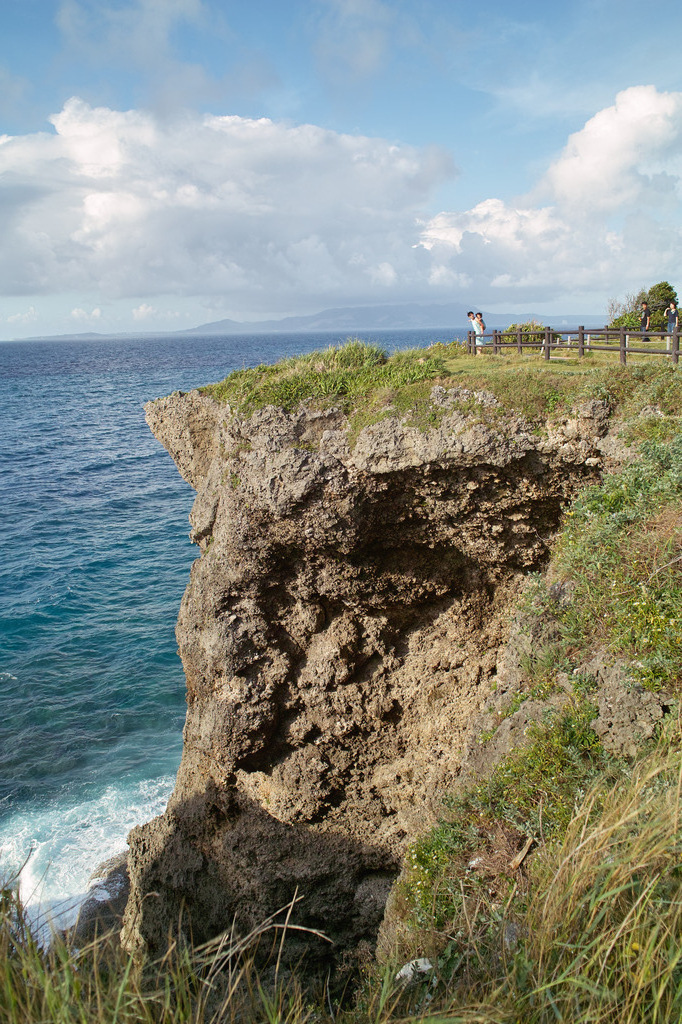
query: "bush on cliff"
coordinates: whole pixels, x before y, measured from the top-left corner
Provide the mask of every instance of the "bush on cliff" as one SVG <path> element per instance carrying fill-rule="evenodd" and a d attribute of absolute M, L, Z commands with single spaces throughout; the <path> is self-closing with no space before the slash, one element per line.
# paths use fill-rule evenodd
<path fill-rule="evenodd" d="M 679 687 L 682 676 L 682 487 L 682 432 L 668 442 L 644 441 L 640 458 L 620 473 L 606 478 L 600 487 L 587 489 L 578 499 L 568 513 L 552 569 L 554 576 L 571 580 L 575 589 L 571 602 L 557 613 L 565 644 L 579 648 L 599 641 L 615 654 L 628 658 L 635 679 L 652 689 Z"/>
<path fill-rule="evenodd" d="M 382 388 L 398 388 L 438 377 L 444 373 L 443 346 L 438 347 L 438 351 L 424 350 L 399 351 L 389 357 L 382 348 L 351 339 L 346 345 L 334 346 L 302 356 L 283 360 L 275 364 L 235 371 L 224 380 L 200 390 L 220 401 L 228 403 L 237 411 L 246 413 L 269 404 L 291 411 L 304 401 L 333 399 L 346 408 L 371 393 Z"/>
<path fill-rule="evenodd" d="M 508 343 L 516 340 L 519 332 L 521 332 L 523 342 L 528 343 L 541 344 L 544 338 L 546 328 L 544 324 L 539 321 L 532 320 L 520 323 L 513 323 L 504 329 L 503 334 L 503 341 Z M 550 332 L 551 340 L 556 341 L 560 340 L 561 334 L 552 330 Z"/>

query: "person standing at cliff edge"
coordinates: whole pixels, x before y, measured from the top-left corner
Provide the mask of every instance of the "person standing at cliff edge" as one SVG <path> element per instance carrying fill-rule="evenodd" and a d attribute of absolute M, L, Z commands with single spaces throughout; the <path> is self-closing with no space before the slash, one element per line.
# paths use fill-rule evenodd
<path fill-rule="evenodd" d="M 650 328 L 650 312 L 648 302 L 642 301 L 641 305 L 640 324 L 641 333 L 643 342 L 648 342 L 650 339 L 646 336 Z"/>
<path fill-rule="evenodd" d="M 667 319 L 667 329 L 668 337 L 666 346 L 669 351 L 671 348 L 671 337 L 679 328 L 679 312 L 675 301 L 671 300 L 668 306 L 664 311 L 664 315 Z"/>
<path fill-rule="evenodd" d="M 475 335 L 475 339 L 476 347 L 474 351 L 477 354 L 478 347 L 481 343 L 480 339 L 483 333 L 484 327 L 481 321 L 478 320 L 473 311 L 468 311 L 467 316 L 471 322 Z"/>

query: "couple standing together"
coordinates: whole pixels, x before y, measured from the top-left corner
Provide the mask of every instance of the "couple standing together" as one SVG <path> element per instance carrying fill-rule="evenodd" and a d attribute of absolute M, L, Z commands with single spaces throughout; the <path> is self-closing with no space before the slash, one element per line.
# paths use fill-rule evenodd
<path fill-rule="evenodd" d="M 483 320 L 481 311 L 474 314 L 474 311 L 468 311 L 467 315 L 471 323 L 476 336 L 476 342 L 482 344 L 487 344 L 487 341 L 482 341 L 482 336 L 486 328 L 485 322 Z"/>
<path fill-rule="evenodd" d="M 676 302 L 671 300 L 663 315 L 667 321 L 667 333 L 672 334 L 679 329 L 679 313 Z M 651 313 L 647 300 L 641 301 L 640 322 L 640 329 L 643 341 L 649 341 L 647 334 L 650 329 L 651 323 Z"/>

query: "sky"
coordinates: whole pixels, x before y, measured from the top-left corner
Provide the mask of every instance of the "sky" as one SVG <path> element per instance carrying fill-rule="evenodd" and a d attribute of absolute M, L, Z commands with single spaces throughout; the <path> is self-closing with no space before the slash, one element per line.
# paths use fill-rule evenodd
<path fill-rule="evenodd" d="M 65 333 L 174 331 L 225 318 L 254 321 L 354 305 L 454 302 L 489 311 L 606 315 L 608 303 L 665 279 L 682 292 L 682 61 L 682 7 L 677 0 L 567 0 L 559 5 L 542 0 L 187 0 L 0 0 L 0 340 Z"/>

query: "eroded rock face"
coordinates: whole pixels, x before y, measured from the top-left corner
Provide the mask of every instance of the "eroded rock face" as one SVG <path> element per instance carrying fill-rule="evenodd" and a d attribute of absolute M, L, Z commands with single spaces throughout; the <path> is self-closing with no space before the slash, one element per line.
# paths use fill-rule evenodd
<path fill-rule="evenodd" d="M 187 679 L 187 710 L 183 756 L 174 792 L 164 816 L 132 831 L 130 838 L 131 893 L 122 934 L 126 947 L 158 951 L 181 920 L 199 942 L 233 925 L 246 931 L 299 896 L 291 920 L 331 935 L 337 950 L 375 937 L 405 841 L 428 822 L 433 798 L 457 775 L 467 725 L 489 693 L 513 595 L 525 575 L 542 564 L 565 502 L 585 483 L 598 478 L 603 460 L 606 412 L 594 402 L 562 425 L 538 436 L 518 421 L 497 421 L 494 429 L 458 411 L 459 393 L 436 387 L 431 398 L 445 418 L 426 434 L 390 416 L 363 431 L 350 448 L 345 417 L 337 410 L 286 413 L 270 408 L 241 419 L 205 395 L 179 393 L 147 406 L 148 423 L 198 493 L 191 517 L 193 538 L 200 548 L 181 607 L 176 633 Z M 493 396 L 477 396 L 483 408 Z"/>

